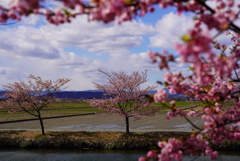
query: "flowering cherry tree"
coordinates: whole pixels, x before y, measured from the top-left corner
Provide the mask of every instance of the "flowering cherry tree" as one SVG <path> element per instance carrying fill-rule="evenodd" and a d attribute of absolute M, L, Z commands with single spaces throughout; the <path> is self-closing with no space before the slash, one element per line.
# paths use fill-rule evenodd
<path fill-rule="evenodd" d="M 57 25 L 62 23 L 69 22 L 75 17 L 82 14 L 88 15 L 89 20 L 93 20 L 102 21 L 106 23 L 116 20 L 120 23 L 124 21 L 130 21 L 137 16 L 143 16 L 148 13 L 153 12 L 158 5 L 160 8 L 175 7 L 180 16 L 187 11 L 194 15 L 194 26 L 186 34 L 182 36 L 182 43 L 175 44 L 175 49 L 178 54 L 177 56 L 167 52 L 159 53 L 150 51 L 149 56 L 153 63 L 158 63 L 160 69 L 166 69 L 169 71 L 165 76 L 164 85 L 168 87 L 171 93 L 180 93 L 200 101 L 205 105 L 199 110 L 194 109 L 188 110 L 176 107 L 173 101 L 170 106 L 165 104 L 166 98 L 166 93 L 160 90 L 154 95 L 154 100 L 170 108 L 167 118 L 170 119 L 177 116 L 183 117 L 195 128 L 195 132 L 189 138 L 179 139 L 171 139 L 166 142 L 159 142 L 160 153 L 150 152 L 146 155 L 138 160 L 146 160 L 150 159 L 161 160 L 182 160 L 182 153 L 210 155 L 213 160 L 217 157 L 217 152 L 211 149 L 208 140 L 212 140 L 212 144 L 218 144 L 225 140 L 238 140 L 240 136 L 239 126 L 240 122 L 239 77 L 240 39 L 240 29 L 237 24 L 240 14 L 240 4 L 239 0 L 94 0 L 90 1 L 74 0 L 61 0 L 62 7 L 48 8 L 44 4 L 46 0 L 16 0 L 11 2 L 9 7 L 0 7 L 0 22 L 5 23 L 15 20 L 20 20 L 22 16 L 27 16 L 31 14 L 37 14 L 45 16 L 49 22 Z M 190 64 L 190 74 L 186 75 L 179 73 L 172 73 L 168 62 L 175 62 L 176 58 L 180 58 L 181 63 Z M 188 117 L 201 117 L 204 122 L 203 127 L 199 127 L 193 124 Z M 226 44 L 217 41 L 218 36 L 225 34 L 230 43 Z M 226 102 L 231 102 L 231 104 L 226 105 Z"/>
<path fill-rule="evenodd" d="M 14 111 L 18 111 L 20 110 L 25 112 L 33 116 L 38 118 L 40 122 L 42 133 L 43 136 L 45 134 L 44 130 L 44 126 L 41 114 L 41 109 L 46 108 L 49 104 L 54 99 L 53 94 L 58 91 L 60 91 L 63 86 L 68 82 L 71 80 L 63 78 L 62 78 L 55 81 L 49 80 L 43 80 L 41 77 L 37 76 L 29 75 L 28 78 L 27 82 L 21 81 L 15 82 L 11 84 L 3 85 L 3 88 L 8 92 L 4 94 L 7 99 L 6 103 L 5 105 L 9 106 L 14 107 Z"/>
<path fill-rule="evenodd" d="M 147 82 L 147 70 L 141 73 L 137 72 L 132 72 L 132 74 L 128 75 L 124 72 L 117 72 L 107 73 L 100 69 L 99 72 L 100 72 L 108 77 L 107 82 L 104 84 L 94 83 L 96 89 L 103 91 L 107 97 L 102 99 L 93 99 L 88 101 L 92 107 L 98 107 L 106 112 L 110 112 L 121 116 L 125 118 L 126 124 L 126 134 L 128 135 L 130 134 L 129 127 L 129 118 L 133 117 L 138 120 L 142 115 L 148 115 L 148 116 L 152 115 L 156 112 L 156 108 L 151 108 L 148 106 L 152 105 L 146 100 L 144 96 L 148 94 L 149 91 L 156 89 L 156 86 L 149 86 L 145 88 L 141 88 L 142 84 Z"/>

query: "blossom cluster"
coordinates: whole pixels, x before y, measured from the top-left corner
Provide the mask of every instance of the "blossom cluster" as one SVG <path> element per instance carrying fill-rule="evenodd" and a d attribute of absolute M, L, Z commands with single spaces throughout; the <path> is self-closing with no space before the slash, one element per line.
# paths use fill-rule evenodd
<path fill-rule="evenodd" d="M 219 152 L 215 151 L 209 147 L 209 142 L 203 139 L 203 136 L 199 134 L 197 135 L 192 134 L 190 137 L 179 140 L 174 138 L 170 138 L 167 142 L 163 141 L 158 143 L 158 145 L 161 149 L 161 153 L 155 152 L 157 151 L 151 151 L 144 157 L 139 158 L 139 161 L 145 161 L 153 159 L 154 160 L 158 159 L 160 161 L 172 161 L 176 160 L 180 161 L 183 160 L 183 154 L 192 154 L 205 156 L 206 155 L 210 155 L 211 159 L 217 159 L 218 153 Z"/>
<path fill-rule="evenodd" d="M 240 138 L 239 122 L 240 114 L 239 106 L 240 102 L 237 103 L 237 104 L 232 107 L 226 107 L 224 108 L 216 102 L 215 106 L 205 108 L 202 116 L 201 117 L 203 121 L 204 119 L 204 128 L 203 133 L 207 136 L 213 139 L 211 140 L 216 144 L 220 143 L 226 139 L 229 140 L 239 140 Z"/>
<path fill-rule="evenodd" d="M 167 92 L 165 90 L 159 89 L 158 88 L 157 93 L 154 94 L 154 100 L 157 102 L 164 103 L 162 102 L 167 102 Z"/>
<path fill-rule="evenodd" d="M 61 78 L 56 80 L 57 81 L 49 80 L 44 80 L 40 77 L 39 76 L 29 75 L 27 80 L 26 82 L 21 80 L 21 81 L 3 85 L 3 88 L 7 91 L 9 91 L 3 95 L 9 99 L 6 103 L 7 106 L 15 106 L 16 108 L 12 110 L 20 109 L 20 110 L 24 109 L 26 111 L 39 111 L 43 108 L 44 108 L 54 99 L 53 96 L 54 93 L 61 90 L 62 89 L 64 89 L 64 85 L 70 81 L 70 79 Z M 45 95 L 42 94 L 45 93 Z"/>
<path fill-rule="evenodd" d="M 156 160 L 182 160 L 182 153 L 188 153 L 194 155 L 196 148 L 198 152 L 202 151 L 202 155 L 210 155 L 211 159 L 216 159 L 217 155 L 216 151 L 211 150 L 208 142 L 204 138 L 209 138 L 215 144 L 221 143 L 225 140 L 238 140 L 240 135 L 239 124 L 240 119 L 239 97 L 240 85 L 239 72 L 240 44 L 239 42 L 240 32 L 239 28 L 232 22 L 239 18 L 239 14 L 232 9 L 235 1 L 216 1 L 217 5 L 216 9 L 210 7 L 204 2 L 196 0 L 184 5 L 180 3 L 176 6 L 180 12 L 185 11 L 193 11 L 196 15 L 194 28 L 189 30 L 182 38 L 183 42 L 175 45 L 175 48 L 179 55 L 181 62 L 191 64 L 190 70 L 191 74 L 186 76 L 181 73 L 165 73 L 165 84 L 169 89 L 170 93 L 180 93 L 203 103 L 203 108 L 197 112 L 193 110 L 185 112 L 180 108 L 169 106 L 171 111 L 167 113 L 167 119 L 179 116 L 184 117 L 193 127 L 197 132 L 197 137 L 192 137 L 182 140 L 171 139 L 166 143 L 160 142 L 161 153 L 150 156 L 148 155 L 140 160 L 149 160 L 149 158 Z M 232 45 L 228 46 L 219 43 L 214 40 L 212 35 L 210 34 L 211 30 L 218 30 L 220 35 L 225 29 L 227 34 L 231 37 Z M 163 63 L 168 69 L 168 61 L 162 61 L 160 54 L 152 52 L 148 53 L 153 63 L 159 63 L 160 70 Z M 199 116 L 204 122 L 202 128 L 195 125 L 189 120 L 187 116 Z M 159 96 L 160 93 L 156 93 L 155 101 L 162 102 Z M 230 106 L 224 104 L 231 102 Z M 197 13 L 198 11 L 202 14 Z"/>
<path fill-rule="evenodd" d="M 147 1 L 139 0 L 98 0 L 94 1 L 72 0 L 61 0 L 62 5 L 63 7 L 59 10 L 56 6 L 56 9 L 52 8 L 47 8 L 45 4 L 47 0 L 13 0 L 9 2 L 9 7 L 0 6 L 0 22 L 6 23 L 9 20 L 20 20 L 22 16 L 27 16 L 31 14 L 37 14 L 44 15 L 50 23 L 59 24 L 72 21 L 70 19 L 82 14 L 88 14 L 90 20 L 95 20 L 102 21 L 106 23 L 110 22 L 118 18 L 119 23 L 126 21 L 130 21 L 136 16 L 143 16 L 146 14 L 155 10 L 154 6 L 157 5 L 163 8 L 171 6 L 175 6 L 179 13 L 189 11 L 203 14 L 198 14 L 196 18 L 205 23 L 209 29 L 215 28 L 219 30 L 228 28 L 230 22 L 237 19 L 238 13 L 228 9 L 231 8 L 235 5 L 234 0 L 229 0 L 226 2 L 223 0 L 216 0 L 217 5 L 216 9 L 209 9 L 206 3 L 200 0 L 192 0 L 187 3 L 184 1 L 179 1 L 177 2 L 169 0 L 145 0 Z M 237 6 L 239 9 L 240 5 Z"/>

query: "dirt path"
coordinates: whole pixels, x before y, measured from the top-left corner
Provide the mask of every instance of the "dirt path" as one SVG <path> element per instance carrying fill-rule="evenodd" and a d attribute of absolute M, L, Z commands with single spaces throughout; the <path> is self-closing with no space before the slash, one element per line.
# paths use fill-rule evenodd
<path fill-rule="evenodd" d="M 125 131 L 125 122 L 124 118 L 119 116 L 113 115 L 85 115 L 83 116 L 76 116 L 64 118 L 60 118 L 50 119 L 44 120 L 45 129 L 48 131 Z M 151 117 L 144 116 L 139 120 L 130 119 L 130 131 L 135 132 L 163 131 L 192 131 L 191 125 L 186 122 L 183 118 L 178 117 L 171 120 L 166 120 L 166 114 L 156 114 L 155 116 Z M 0 126 L 0 130 L 40 130 L 40 125 L 38 119 L 33 121 L 21 122 L 1 124 Z M 199 125 L 201 124 L 201 120 L 194 119 L 193 122 Z"/>

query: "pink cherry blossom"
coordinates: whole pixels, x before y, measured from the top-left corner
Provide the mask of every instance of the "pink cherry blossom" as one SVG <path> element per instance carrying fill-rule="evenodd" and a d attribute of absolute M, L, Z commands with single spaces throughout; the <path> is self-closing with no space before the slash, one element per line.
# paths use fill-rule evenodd
<path fill-rule="evenodd" d="M 53 101 L 54 99 L 53 94 L 58 91 L 65 88 L 63 86 L 71 80 L 63 78 L 59 79 L 55 80 L 57 81 L 47 80 L 43 80 L 41 77 L 37 76 L 29 75 L 27 81 L 20 81 L 4 85 L 3 86 L 4 90 L 9 91 L 3 95 L 9 99 L 4 104 L 13 108 L 12 112 L 23 111 L 33 116 L 38 118 L 40 122 L 42 133 L 43 136 L 45 134 L 43 122 L 41 114 L 41 110 L 49 105 L 49 103 Z M 45 93 L 44 95 L 42 94 Z"/>
<path fill-rule="evenodd" d="M 167 92 L 165 90 L 159 89 L 158 88 L 157 93 L 154 94 L 154 100 L 157 102 L 164 103 L 162 102 L 167 102 Z"/>
<path fill-rule="evenodd" d="M 102 71 L 104 70 L 99 69 L 99 73 L 100 72 L 108 77 L 107 82 L 104 84 L 94 83 L 96 88 L 97 89 L 105 92 L 106 98 L 100 99 L 95 99 L 87 100 L 92 107 L 97 107 L 105 112 L 110 112 L 121 116 L 125 118 L 126 124 L 126 134 L 130 134 L 129 127 L 129 118 L 134 117 L 132 118 L 139 119 L 143 115 L 148 116 L 152 116 L 158 110 L 157 108 L 145 109 L 151 105 L 146 99 L 145 95 L 150 91 L 156 88 L 156 86 L 149 86 L 145 88 L 141 88 L 141 85 L 147 81 L 147 71 L 141 72 L 143 73 L 137 72 L 132 72 L 131 76 L 123 72 L 115 72 L 109 73 Z"/>

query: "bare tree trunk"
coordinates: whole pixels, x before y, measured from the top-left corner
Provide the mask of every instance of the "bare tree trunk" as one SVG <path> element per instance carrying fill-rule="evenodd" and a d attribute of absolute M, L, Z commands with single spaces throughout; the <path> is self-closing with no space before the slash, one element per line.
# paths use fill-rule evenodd
<path fill-rule="evenodd" d="M 39 113 L 38 111 L 38 115 L 41 127 L 42 135 L 45 135 L 45 133 L 43 121 L 41 117 L 40 111 Z"/>
<path fill-rule="evenodd" d="M 130 135 L 129 126 L 129 117 L 126 116 L 125 118 L 126 124 L 126 135 Z"/>

